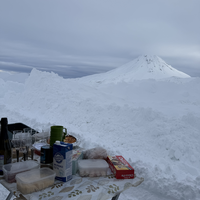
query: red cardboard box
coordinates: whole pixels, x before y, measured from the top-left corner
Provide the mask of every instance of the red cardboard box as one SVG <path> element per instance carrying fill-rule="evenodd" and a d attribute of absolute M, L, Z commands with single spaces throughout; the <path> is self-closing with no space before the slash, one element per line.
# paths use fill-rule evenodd
<path fill-rule="evenodd" d="M 106 160 L 108 163 L 111 170 L 114 174 L 117 179 L 133 179 L 134 177 L 134 170 L 126 160 L 121 156 L 108 156 Z"/>

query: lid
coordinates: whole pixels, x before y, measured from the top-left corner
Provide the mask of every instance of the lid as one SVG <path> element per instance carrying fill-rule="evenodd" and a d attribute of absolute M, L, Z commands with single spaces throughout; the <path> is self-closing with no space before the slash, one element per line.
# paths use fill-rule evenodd
<path fill-rule="evenodd" d="M 32 169 L 40 165 L 35 161 L 31 160 L 26 160 L 28 161 L 20 162 L 12 163 L 4 165 L 3 166 L 3 170 L 7 171 L 7 173 L 18 173 L 23 171 Z"/>
<path fill-rule="evenodd" d="M 48 144 L 49 145 L 45 145 L 41 147 L 41 150 L 46 149 L 51 149 L 52 147 Z"/>
<path fill-rule="evenodd" d="M 82 160 L 78 160 L 78 163 L 79 167 L 87 169 L 92 168 L 108 168 L 109 166 L 107 162 L 105 160 L 101 159 L 84 159 Z"/>
<path fill-rule="evenodd" d="M 52 169 L 45 167 L 43 168 L 35 169 L 28 171 L 20 173 L 16 175 L 16 179 L 17 181 L 19 180 L 25 183 L 26 184 L 28 184 L 39 181 L 44 180 L 50 177 L 55 177 L 56 173 Z"/>

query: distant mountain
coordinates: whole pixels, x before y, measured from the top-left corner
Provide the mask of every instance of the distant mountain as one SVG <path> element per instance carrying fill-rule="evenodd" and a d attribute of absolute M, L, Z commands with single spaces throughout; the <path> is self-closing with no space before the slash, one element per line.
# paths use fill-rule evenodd
<path fill-rule="evenodd" d="M 13 73 L 5 71 L 1 71 L 0 69 L 0 79 L 3 79 L 5 81 L 11 81 L 15 82 L 24 83 L 27 78 L 28 78 L 29 74 L 27 73 Z"/>
<path fill-rule="evenodd" d="M 117 68 L 109 71 L 105 73 L 93 75 L 88 77 L 88 78 L 92 78 L 93 81 L 100 82 L 119 82 L 123 81 L 128 82 L 135 80 L 152 79 L 160 79 L 172 77 L 189 78 L 190 76 L 176 69 L 169 65 L 163 60 L 160 57 L 156 56 L 144 55 L 137 58 L 132 61 Z"/>

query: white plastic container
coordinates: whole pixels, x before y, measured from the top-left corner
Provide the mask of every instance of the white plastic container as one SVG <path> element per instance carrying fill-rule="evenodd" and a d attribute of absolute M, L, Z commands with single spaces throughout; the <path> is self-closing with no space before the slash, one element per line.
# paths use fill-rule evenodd
<path fill-rule="evenodd" d="M 21 173 L 16 175 L 17 187 L 18 190 L 24 194 L 28 194 L 34 192 L 44 189 L 53 185 L 54 183 L 56 173 L 52 170 L 49 168 L 39 168 L 41 169 L 36 169 Z"/>
<path fill-rule="evenodd" d="M 78 160 L 78 168 L 80 176 L 88 176 L 92 177 L 101 176 L 106 176 L 107 174 L 108 168 L 109 170 L 109 166 L 108 164 L 105 160 L 101 159 L 84 159 L 82 160 Z"/>
<path fill-rule="evenodd" d="M 36 162 L 32 160 L 27 160 L 29 161 L 21 162 L 12 163 L 4 165 L 3 164 L 3 169 L 5 180 L 9 183 L 15 182 L 15 176 L 19 173 L 24 172 L 30 170 L 39 168 L 39 164 Z"/>

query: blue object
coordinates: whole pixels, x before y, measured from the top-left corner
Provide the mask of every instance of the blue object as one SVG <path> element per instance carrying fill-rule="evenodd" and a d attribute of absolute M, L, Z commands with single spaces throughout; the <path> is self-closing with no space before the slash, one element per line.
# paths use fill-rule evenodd
<path fill-rule="evenodd" d="M 64 182 L 68 181 L 72 179 L 72 153 L 73 145 L 68 143 L 61 142 L 57 143 L 57 142 L 53 144 L 53 169 L 56 173 L 56 179 Z"/>

